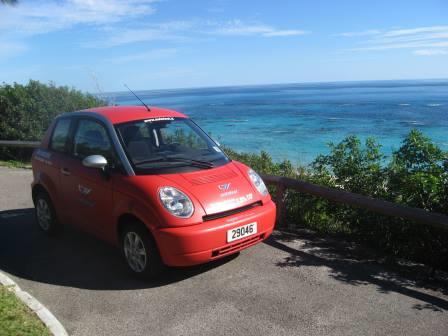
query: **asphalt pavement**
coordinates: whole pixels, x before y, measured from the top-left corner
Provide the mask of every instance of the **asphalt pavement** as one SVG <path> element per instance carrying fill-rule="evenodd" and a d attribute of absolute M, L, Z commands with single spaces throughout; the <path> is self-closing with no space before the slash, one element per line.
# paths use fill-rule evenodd
<path fill-rule="evenodd" d="M 399 270 L 385 266 L 351 244 L 340 242 L 305 232 L 296 236 L 276 233 L 267 241 L 224 260 L 196 267 L 171 269 L 158 282 L 146 282 L 133 279 L 127 271 L 118 250 L 83 233 L 67 228 L 57 237 L 49 238 L 40 233 L 35 222 L 30 194 L 31 170 L 0 168 L 0 269 L 9 274 L 18 284 L 44 304 L 62 323 L 70 335 L 196 335 L 428 335 L 448 335 L 448 289 L 443 282 L 429 282 L 420 278 L 418 266 L 402 266 Z"/>

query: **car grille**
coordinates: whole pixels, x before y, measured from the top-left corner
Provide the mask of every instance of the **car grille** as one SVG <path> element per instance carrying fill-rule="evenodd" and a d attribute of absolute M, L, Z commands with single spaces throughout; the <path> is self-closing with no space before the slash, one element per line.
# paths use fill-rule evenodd
<path fill-rule="evenodd" d="M 236 243 L 230 244 L 222 248 L 215 250 L 212 251 L 212 258 L 216 258 L 225 255 L 231 254 L 245 248 L 255 244 L 260 241 L 264 239 L 264 234 L 260 234 L 262 235 L 257 235 Z"/>
<path fill-rule="evenodd" d="M 230 179 L 236 177 L 237 175 L 235 172 L 231 171 L 223 173 L 204 176 L 203 176 L 195 178 L 187 178 L 187 180 L 193 184 L 198 185 L 199 185 L 220 181 L 226 179 Z"/>
<path fill-rule="evenodd" d="M 262 206 L 262 201 L 258 201 L 242 207 L 236 208 L 226 211 L 209 215 L 207 215 L 203 216 L 203 221 L 208 221 L 225 217 L 229 216 L 246 211 L 253 208 L 260 206 Z"/>

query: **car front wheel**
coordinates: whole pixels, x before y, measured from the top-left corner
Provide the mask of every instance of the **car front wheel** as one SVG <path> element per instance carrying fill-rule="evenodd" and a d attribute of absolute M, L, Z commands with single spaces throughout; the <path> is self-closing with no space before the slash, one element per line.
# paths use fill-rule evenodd
<path fill-rule="evenodd" d="M 122 252 L 128 267 L 133 274 L 141 278 L 148 279 L 153 279 L 160 275 L 164 268 L 163 263 L 161 259 L 156 245 L 153 239 L 147 230 L 143 225 L 129 225 L 124 230 L 121 241 Z"/>

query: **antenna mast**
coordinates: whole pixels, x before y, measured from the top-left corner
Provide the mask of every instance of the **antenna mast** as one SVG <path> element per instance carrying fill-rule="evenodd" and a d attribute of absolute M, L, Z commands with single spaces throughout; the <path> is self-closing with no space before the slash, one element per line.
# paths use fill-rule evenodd
<path fill-rule="evenodd" d="M 140 101 L 143 105 L 144 106 L 145 106 L 149 113 L 151 111 L 147 104 L 146 104 L 142 101 L 143 100 L 139 98 L 126 84 L 123 85 Z"/>

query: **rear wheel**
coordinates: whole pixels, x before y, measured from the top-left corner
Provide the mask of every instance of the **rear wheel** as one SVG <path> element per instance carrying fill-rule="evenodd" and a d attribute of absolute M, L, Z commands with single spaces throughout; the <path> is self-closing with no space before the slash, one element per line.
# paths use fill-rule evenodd
<path fill-rule="evenodd" d="M 41 191 L 37 193 L 34 199 L 36 220 L 39 227 L 42 231 L 50 235 L 56 233 L 59 227 L 55 213 L 53 205 L 50 198 L 46 192 Z"/>
<path fill-rule="evenodd" d="M 164 266 L 154 240 L 145 227 L 141 224 L 130 224 L 124 229 L 121 238 L 121 242 L 122 252 L 129 270 L 138 277 L 146 279 L 153 279 L 160 275 L 164 269 Z"/>

